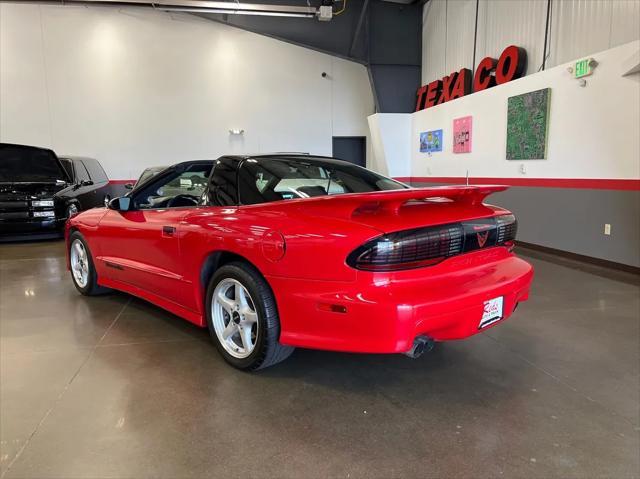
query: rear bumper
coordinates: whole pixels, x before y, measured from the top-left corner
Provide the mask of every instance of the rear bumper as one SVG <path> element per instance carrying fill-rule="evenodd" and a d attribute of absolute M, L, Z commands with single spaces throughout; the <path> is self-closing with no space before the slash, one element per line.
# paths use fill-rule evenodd
<path fill-rule="evenodd" d="M 358 273 L 357 281 L 348 283 L 324 281 L 296 280 L 272 277 L 267 278 L 276 296 L 282 329 L 280 341 L 284 344 L 301 347 L 354 352 L 385 353 L 397 353 L 409 350 L 416 336 L 424 335 L 438 341 L 466 338 L 492 327 L 510 317 L 518 303 L 527 299 L 533 275 L 532 266 L 500 247 L 458 256 L 433 267 L 395 273 Z M 483 329 L 479 329 L 485 301 L 501 296 L 504 298 L 502 319 Z M 340 306 L 339 310 L 344 312 L 331 311 L 331 304 Z"/>

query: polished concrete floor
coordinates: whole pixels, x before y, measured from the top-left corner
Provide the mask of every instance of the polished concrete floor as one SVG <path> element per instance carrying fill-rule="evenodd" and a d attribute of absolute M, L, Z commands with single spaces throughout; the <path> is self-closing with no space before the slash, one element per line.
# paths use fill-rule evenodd
<path fill-rule="evenodd" d="M 62 242 L 0 246 L 1 472 L 6 478 L 179 478 L 196 477 L 413 478 L 424 477 L 619 478 L 640 476 L 640 293 L 637 276 L 583 265 L 540 253 L 524 252 L 538 270 L 532 297 L 509 321 L 469 340 L 438 345 L 433 352 L 414 361 L 403 356 L 356 355 L 298 350 L 284 363 L 258 374 L 239 373 L 222 362 L 205 332 L 157 308 L 122 294 L 87 299 L 76 292 L 65 269 Z"/>

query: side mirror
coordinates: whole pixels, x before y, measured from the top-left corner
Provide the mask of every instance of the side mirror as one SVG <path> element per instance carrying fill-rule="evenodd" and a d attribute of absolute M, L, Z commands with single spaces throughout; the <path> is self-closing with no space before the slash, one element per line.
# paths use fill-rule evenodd
<path fill-rule="evenodd" d="M 129 211 L 131 207 L 131 199 L 128 197 L 117 197 L 111 200 L 110 200 L 108 204 L 108 208 L 112 210 L 124 212 L 125 211 Z"/>
<path fill-rule="evenodd" d="M 73 186 L 74 190 L 76 190 L 82 187 L 87 186 L 93 185 L 93 181 L 89 180 L 84 180 L 77 183 Z"/>
<path fill-rule="evenodd" d="M 131 190 L 133 189 L 134 185 L 131 183 L 126 183 L 124 186 L 126 189 Z"/>

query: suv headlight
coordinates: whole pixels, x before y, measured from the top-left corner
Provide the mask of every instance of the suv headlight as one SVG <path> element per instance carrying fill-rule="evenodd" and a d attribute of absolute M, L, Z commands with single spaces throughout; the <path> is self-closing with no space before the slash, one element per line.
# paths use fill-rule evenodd
<path fill-rule="evenodd" d="M 33 218 L 38 217 L 43 218 L 41 217 L 50 218 L 55 217 L 55 212 L 51 210 L 46 210 L 44 211 L 34 211 L 33 214 Z"/>

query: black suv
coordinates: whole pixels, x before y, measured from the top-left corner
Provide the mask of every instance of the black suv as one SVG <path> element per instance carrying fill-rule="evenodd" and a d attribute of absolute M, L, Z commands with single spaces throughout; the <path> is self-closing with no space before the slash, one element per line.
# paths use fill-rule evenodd
<path fill-rule="evenodd" d="M 0 240 L 11 240 L 23 237 L 34 239 L 61 235 L 67 218 L 82 210 L 104 205 L 110 198 L 113 193 L 106 174 L 97 160 L 89 158 L 70 157 L 58 158 L 52 150 L 30 146 L 0 143 Z"/>

